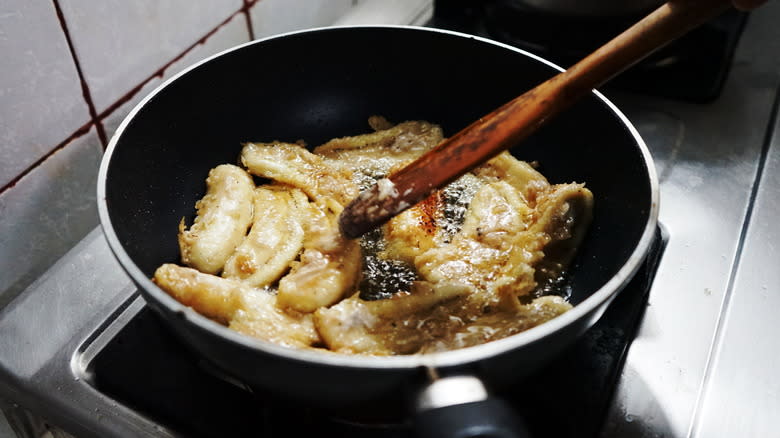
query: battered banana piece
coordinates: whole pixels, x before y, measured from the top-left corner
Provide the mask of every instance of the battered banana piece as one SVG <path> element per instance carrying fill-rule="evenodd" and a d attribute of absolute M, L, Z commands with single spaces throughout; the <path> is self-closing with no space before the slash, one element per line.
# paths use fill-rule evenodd
<path fill-rule="evenodd" d="M 323 158 L 310 152 L 302 146 L 296 144 L 280 142 L 272 143 L 248 143 L 244 145 L 241 154 L 241 161 L 252 174 L 274 180 L 300 189 L 316 202 L 325 202 L 330 198 L 343 206 L 350 202 L 358 193 L 357 189 L 351 182 L 351 172 L 328 165 Z"/>
<path fill-rule="evenodd" d="M 355 136 L 334 139 L 314 149 L 314 154 L 326 158 L 332 165 L 343 167 L 346 171 L 371 176 L 374 180 L 390 174 L 390 168 L 400 168 L 405 163 L 412 161 L 441 142 L 443 138 L 442 129 L 437 125 L 422 121 L 410 121 L 386 128 L 389 122 L 381 118 L 372 118 L 369 122 L 375 128 L 385 128 L 372 133 Z"/>
<path fill-rule="evenodd" d="M 198 270 L 167 264 L 158 268 L 153 280 L 167 293 L 205 316 L 247 335 L 288 347 L 324 349 L 335 353 L 375 355 L 419 354 L 467 347 L 507 337 L 536 326 L 569 310 L 572 306 L 558 293 L 564 272 L 587 231 L 591 218 L 593 195 L 583 184 L 552 184 L 532 166 L 504 152 L 358 240 L 345 239 L 339 231 L 338 215 L 360 191 L 387 177 L 443 140 L 441 127 L 421 120 L 393 125 L 379 116 L 368 120 L 374 133 L 334 139 L 310 151 L 301 145 L 281 142 L 243 144 L 241 162 L 251 174 L 268 180 L 256 189 L 249 174 L 238 166 L 220 165 L 209 174 L 207 195 L 195 205 L 199 214 L 189 232 L 180 226 L 182 261 Z"/>
<path fill-rule="evenodd" d="M 467 287 L 452 285 L 435 287 L 427 285 L 409 294 L 398 294 L 386 300 L 366 301 L 352 296 L 331 307 L 318 310 L 314 315 L 314 323 L 328 349 L 342 354 L 362 354 L 378 356 L 438 352 L 476 345 L 510 336 L 541 324 L 571 309 L 571 305 L 559 296 L 546 296 L 537 298 L 525 305 L 516 302 L 514 310 L 500 310 L 473 320 L 468 319 L 457 315 L 469 291 Z"/>
<path fill-rule="evenodd" d="M 369 124 L 374 128 L 376 132 L 360 135 L 333 139 L 315 148 L 314 153 L 321 156 L 346 161 L 354 157 L 359 160 L 363 157 L 370 156 L 376 150 L 381 151 L 383 156 L 402 157 L 399 159 L 407 159 L 423 153 L 439 143 L 443 138 L 442 129 L 437 125 L 423 121 L 409 121 L 393 125 L 383 118 L 378 116 L 372 116 L 369 120 Z M 349 151 L 357 152 L 351 156 Z"/>
<path fill-rule="evenodd" d="M 425 281 L 416 281 L 410 293 L 399 293 L 388 299 L 375 301 L 365 301 L 355 296 L 315 313 L 315 326 L 330 350 L 344 353 L 377 355 L 421 353 L 467 347 L 509 336 L 540 324 L 570 309 L 571 305 L 559 297 L 541 297 L 523 305 L 518 298 L 529 295 L 538 285 L 534 267 L 542 260 L 546 247 L 560 241 L 573 240 L 578 243 L 585 229 L 572 227 L 576 219 L 587 222 L 592 199 L 590 192 L 577 184 L 551 186 L 545 182 L 538 186 L 533 198 L 539 200 L 536 210 L 529 207 L 518 189 L 505 181 L 489 179 L 473 197 L 460 230 L 449 243 L 440 243 L 412 258 L 417 271 Z"/>
<path fill-rule="evenodd" d="M 509 152 L 504 151 L 483 165 L 477 168 L 473 171 L 474 175 L 486 181 L 503 181 L 515 188 L 522 196 L 524 201 L 532 207 L 535 205 L 535 199 L 537 194 L 550 187 L 550 184 L 544 176 L 537 171 L 528 163 L 516 159 Z"/>
<path fill-rule="evenodd" d="M 532 264 L 543 256 L 540 250 L 546 242 L 542 234 L 526 232 L 530 224 L 532 210 L 521 200 L 519 192 L 506 182 L 500 181 L 484 184 L 474 197 L 470 205 L 460 232 L 454 236 L 450 243 L 435 247 L 415 258 L 415 265 L 422 276 L 432 282 L 457 282 L 474 288 L 471 299 L 478 302 L 475 307 L 479 308 L 488 305 L 496 305 L 500 300 L 498 288 L 511 287 L 516 296 L 528 294 L 535 286 Z"/>
<path fill-rule="evenodd" d="M 196 203 L 197 217 L 188 231 L 183 217 L 180 223 L 178 239 L 183 263 L 205 273 L 216 274 L 220 272 L 228 259 L 245 237 L 253 217 L 253 192 L 255 187 L 250 175 L 238 166 L 226 164 L 215 167 L 210 172 L 206 180 L 207 194 Z"/>
<path fill-rule="evenodd" d="M 337 218 L 341 210 L 340 205 L 331 203 L 331 207 L 325 207 L 312 203 L 308 207 L 308 212 L 304 212 L 305 233 L 304 249 L 299 262 L 294 263 L 292 271 L 280 280 L 278 290 L 278 304 L 283 307 L 306 313 L 313 312 L 321 307 L 332 305 L 353 292 L 362 267 L 361 251 L 358 241 L 344 238 L 338 230 Z"/>
<path fill-rule="evenodd" d="M 398 260 L 408 264 L 413 264 L 416 257 L 439 244 L 441 237 L 440 228 L 436 224 L 443 214 L 443 201 L 440 192 L 435 192 L 418 204 L 390 219 L 382 228 L 386 243 L 385 248 L 381 255 L 385 258 Z"/>
<path fill-rule="evenodd" d="M 346 169 L 334 166 L 323 158 L 308 151 L 300 145 L 287 143 L 248 143 L 243 148 L 241 158 L 251 173 L 298 188 L 304 192 L 312 201 L 298 211 L 304 225 L 303 251 L 299 261 L 292 263 L 292 270 L 278 282 L 278 306 L 309 314 L 321 307 L 332 305 L 353 291 L 361 266 L 360 245 L 355 241 L 344 238 L 339 232 L 337 219 L 343 208 L 358 192 L 352 180 L 352 174 Z"/>
<path fill-rule="evenodd" d="M 276 306 L 276 298 L 270 291 L 251 287 L 239 281 L 222 278 L 172 264 L 165 264 L 156 270 L 153 281 L 165 291 L 183 304 L 210 318 L 227 325 L 232 329 L 263 340 L 287 346 L 300 348 L 313 346 L 322 342 L 314 327 L 311 315 L 285 311 Z"/>
<path fill-rule="evenodd" d="M 245 284 L 255 287 L 265 287 L 275 282 L 290 268 L 291 264 L 297 257 L 303 247 L 304 233 L 302 223 L 308 199 L 300 190 L 286 187 L 271 187 L 257 187 L 254 192 L 254 219 L 251 230 L 226 263 L 222 273 L 222 277 L 242 280 Z"/>
<path fill-rule="evenodd" d="M 414 283 L 410 292 L 398 293 L 387 299 L 367 301 L 361 299 L 356 295 L 346 299 L 331 307 L 319 309 L 314 315 L 315 326 L 329 350 L 341 353 L 378 355 L 411 354 L 418 352 L 423 346 L 442 334 L 430 329 L 430 324 L 424 327 L 426 320 L 430 320 L 431 310 L 438 306 L 444 306 L 469 293 L 469 288 L 463 285 L 449 284 L 434 285 L 427 282 L 421 281 Z M 449 316 L 445 317 L 449 325 Z"/>

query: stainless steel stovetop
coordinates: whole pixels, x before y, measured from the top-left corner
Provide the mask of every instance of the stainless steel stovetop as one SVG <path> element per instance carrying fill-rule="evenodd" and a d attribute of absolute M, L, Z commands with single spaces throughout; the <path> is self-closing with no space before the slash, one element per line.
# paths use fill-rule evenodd
<path fill-rule="evenodd" d="M 780 378 L 775 377 L 780 366 L 780 319 L 774 315 L 780 306 L 780 272 L 775 267 L 779 258 L 780 222 L 780 121 L 777 116 L 780 75 L 780 3 L 772 2 L 750 18 L 721 96 L 713 104 L 692 104 L 608 90 L 604 92 L 630 117 L 655 157 L 661 183 L 660 220 L 669 236 L 637 334 L 630 347 L 600 434 L 604 437 L 644 436 L 651 437 L 779 436 L 780 423 Z M 139 431 L 113 427 L 139 415 L 132 407 L 119 403 L 89 385 L 89 365 L 107 341 L 144 306 L 131 283 L 114 260 L 99 230 L 94 231 L 0 314 L 0 396 L 16 402 L 5 409 L 12 416 L 42 414 L 50 421 L 80 435 L 101 436 L 101 431 L 111 430 L 123 436 Z M 148 423 L 148 436 L 172 436 L 164 427 Z M 53 372 L 52 363 L 62 364 Z M 26 430 L 32 436 L 40 431 Z"/>

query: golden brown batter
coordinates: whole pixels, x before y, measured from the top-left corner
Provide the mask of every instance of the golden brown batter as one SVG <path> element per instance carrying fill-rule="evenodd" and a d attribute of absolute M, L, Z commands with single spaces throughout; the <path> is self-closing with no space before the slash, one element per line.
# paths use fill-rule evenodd
<path fill-rule="evenodd" d="M 590 221 L 593 194 L 581 184 L 551 184 L 536 169 L 505 152 L 358 240 L 345 239 L 339 232 L 337 219 L 344 206 L 360 192 L 438 144 L 443 138 L 439 126 L 416 120 L 393 125 L 380 117 L 370 118 L 374 133 L 334 139 L 310 151 L 300 144 L 278 142 L 245 144 L 240 157 L 246 171 L 236 166 L 220 165 L 209 175 L 207 195 L 197 205 L 198 215 L 192 228 L 180 227 L 181 262 L 190 268 L 167 264 L 158 269 L 153 280 L 170 295 L 206 316 L 250 336 L 290 347 L 325 349 L 338 353 L 380 355 L 413 354 L 462 348 L 509 336 L 540 324 L 572 308 L 560 296 L 539 296 L 566 268 Z M 255 188 L 249 174 L 267 179 L 268 183 Z"/>

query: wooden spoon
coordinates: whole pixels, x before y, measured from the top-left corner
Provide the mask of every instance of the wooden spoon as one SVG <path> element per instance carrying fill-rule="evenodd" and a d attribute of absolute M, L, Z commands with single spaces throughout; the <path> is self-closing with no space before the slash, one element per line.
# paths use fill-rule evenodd
<path fill-rule="evenodd" d="M 345 208 L 339 219 L 341 231 L 347 238 L 355 238 L 379 226 L 391 218 L 424 199 L 433 191 L 444 186 L 527 137 L 552 117 L 570 106 L 583 96 L 659 48 L 727 9 L 731 0 L 671 0 L 573 66 L 476 121 L 402 169 L 362 193 Z"/>

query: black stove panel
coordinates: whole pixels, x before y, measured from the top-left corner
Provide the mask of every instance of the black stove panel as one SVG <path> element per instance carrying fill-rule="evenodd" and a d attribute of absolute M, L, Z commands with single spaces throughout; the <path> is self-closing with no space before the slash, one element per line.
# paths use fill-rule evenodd
<path fill-rule="evenodd" d="M 565 67 L 572 65 L 642 18 L 643 14 L 612 17 L 577 17 L 540 11 L 517 2 L 505 0 L 441 0 L 435 2 L 434 17 L 428 26 L 465 32 L 489 38 L 521 48 Z M 728 72 L 736 45 L 749 14 L 733 10 L 696 29 L 647 58 L 611 81 L 609 86 L 634 92 L 701 103 L 711 101 L 719 95 Z"/>

